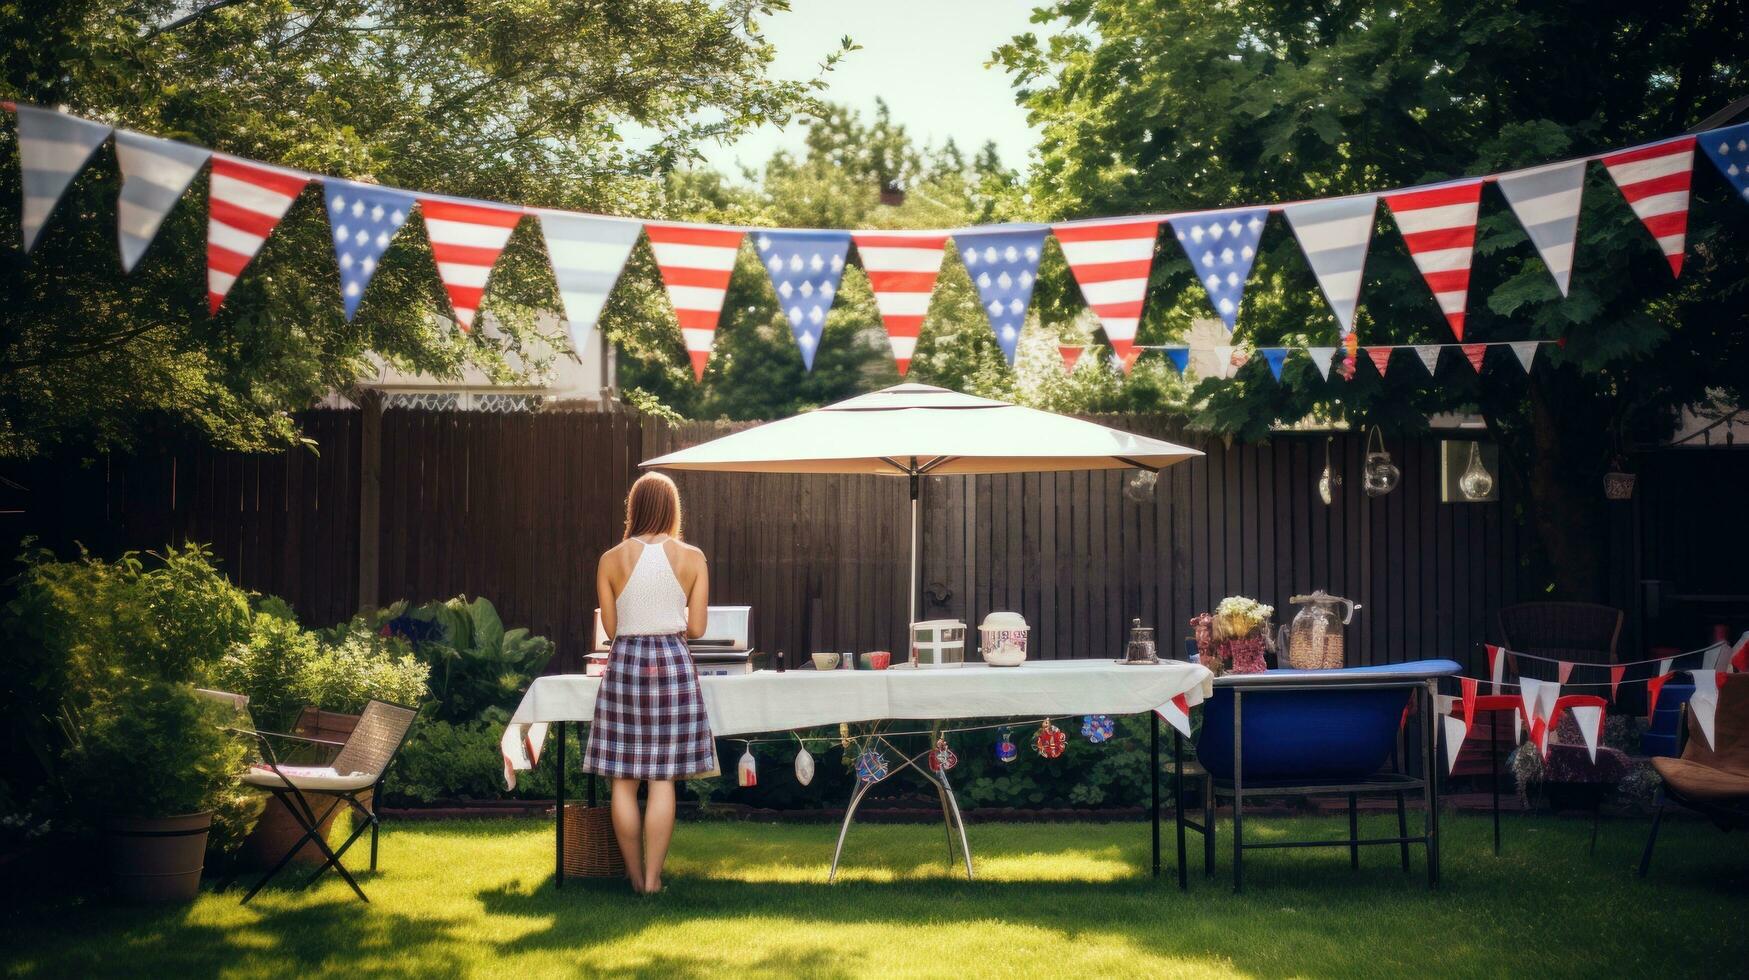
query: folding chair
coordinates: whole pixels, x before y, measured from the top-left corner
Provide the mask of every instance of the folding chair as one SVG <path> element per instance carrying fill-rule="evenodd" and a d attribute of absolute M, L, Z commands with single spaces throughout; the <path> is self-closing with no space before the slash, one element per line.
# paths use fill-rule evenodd
<path fill-rule="evenodd" d="M 331 742 L 278 733 L 233 729 L 240 734 L 257 739 L 263 759 L 244 776 L 244 783 L 271 792 L 305 831 L 278 862 L 244 895 L 241 903 L 246 903 L 270 880 L 285 868 L 306 843 L 314 844 L 326 860 L 300 886 L 308 889 L 332 866 L 361 900 L 369 900 L 341 860 L 367 829 L 371 832 L 370 869 L 375 872 L 377 864 L 379 820 L 377 809 L 385 776 L 405 741 L 418 714 L 418 709 L 374 700 L 367 704 L 356 727 L 328 766 L 289 766 L 279 762 L 270 739 L 283 738 L 310 744 L 335 745 Z M 341 804 L 348 805 L 355 817 L 352 834 L 337 850 L 330 846 L 318 829 Z M 310 798 L 331 798 L 328 808 L 318 813 Z M 368 806 L 358 797 L 368 791 L 372 795 Z M 223 892 L 234 880 L 234 874 L 219 888 Z"/>

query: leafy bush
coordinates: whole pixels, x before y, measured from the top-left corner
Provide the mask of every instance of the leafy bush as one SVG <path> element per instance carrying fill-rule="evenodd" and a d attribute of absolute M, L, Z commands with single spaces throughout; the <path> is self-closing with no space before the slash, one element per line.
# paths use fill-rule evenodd
<path fill-rule="evenodd" d="M 488 599 L 459 597 L 412 607 L 404 601 L 342 627 L 348 633 L 372 632 L 411 643 L 415 656 L 429 666 L 431 691 L 437 702 L 435 718 L 459 724 L 479 718 L 490 708 L 513 708 L 530 682 L 545 668 L 555 649 L 551 641 L 520 627 L 506 631 L 499 615 Z"/>
<path fill-rule="evenodd" d="M 376 699 L 416 707 L 428 698 L 430 669 L 401 643 L 366 632 L 348 631 L 335 642 L 319 643 L 315 656 L 305 666 L 300 679 L 302 694 L 308 703 L 329 710 L 350 713 L 360 712 L 369 700 Z"/>
<path fill-rule="evenodd" d="M 209 673 L 210 686 L 250 696 L 252 717 L 261 729 L 286 732 L 306 705 L 343 713 L 356 713 L 373 698 L 414 706 L 426 699 L 429 668 L 414 657 L 404 643 L 355 630 L 323 635 L 300 627 L 281 604 L 264 603 L 254 618 L 247 640 L 234 645 Z"/>
<path fill-rule="evenodd" d="M 95 825 L 107 819 L 134 817 L 166 817 L 215 809 L 226 789 L 234 786 L 247 758 L 244 742 L 222 730 L 229 721 L 220 705 L 196 692 L 192 685 L 145 680 L 110 691 L 90 706 L 65 756 L 66 784 L 75 808 Z"/>

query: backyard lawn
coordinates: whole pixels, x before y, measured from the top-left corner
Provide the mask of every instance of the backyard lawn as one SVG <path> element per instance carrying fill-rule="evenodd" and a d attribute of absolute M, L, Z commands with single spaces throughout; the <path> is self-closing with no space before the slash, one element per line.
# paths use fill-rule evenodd
<path fill-rule="evenodd" d="M 1650 881 L 1631 877 L 1648 824 L 1629 820 L 1606 822 L 1596 856 L 1585 854 L 1588 822 L 1544 817 L 1510 819 L 1504 857 L 1490 855 L 1485 817 L 1447 819 L 1443 888 L 1429 894 L 1421 870 L 1403 875 L 1390 848 L 1369 849 L 1357 874 L 1341 850 L 1263 852 L 1248 860 L 1246 894 L 1194 875 L 1188 895 L 1169 876 L 1148 880 L 1146 827 L 1138 824 L 983 824 L 969 828 L 980 880 L 969 884 L 948 874 L 939 826 L 859 826 L 847 849 L 846 881 L 824 885 L 834 826 L 696 822 L 679 828 L 664 895 L 636 899 L 621 882 L 551 884 L 551 826 L 539 821 L 399 823 L 384 835 L 384 872 L 361 878 L 374 903 L 365 907 L 332 877 L 309 894 L 269 889 L 244 909 L 233 895 L 203 895 L 195 905 L 159 911 L 98 905 L 42 910 L 7 923 L 0 959 L 9 975 L 106 975 L 576 975 L 1119 975 L 1449 975 L 1722 976 L 1736 974 L 1749 950 L 1738 924 L 1749 917 L 1749 851 L 1740 839 L 1687 820 L 1667 825 Z M 1257 837 L 1343 833 L 1340 818 L 1255 820 Z M 1395 830 L 1389 818 L 1368 818 L 1380 836 Z"/>

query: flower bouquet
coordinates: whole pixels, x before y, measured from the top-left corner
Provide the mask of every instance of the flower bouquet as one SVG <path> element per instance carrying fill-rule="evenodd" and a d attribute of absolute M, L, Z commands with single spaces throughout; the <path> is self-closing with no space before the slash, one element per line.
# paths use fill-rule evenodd
<path fill-rule="evenodd" d="M 1219 674 L 1229 670 L 1235 673 L 1260 673 L 1266 669 L 1265 655 L 1271 648 L 1271 624 L 1274 608 L 1249 597 L 1234 596 L 1223 599 L 1210 618 L 1210 634 L 1214 649 L 1213 658 L 1219 666 L 1204 664 Z"/>

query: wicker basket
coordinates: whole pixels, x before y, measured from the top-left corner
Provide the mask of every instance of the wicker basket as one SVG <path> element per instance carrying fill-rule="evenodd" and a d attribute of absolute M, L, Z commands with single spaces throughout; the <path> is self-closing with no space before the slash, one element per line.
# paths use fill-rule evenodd
<path fill-rule="evenodd" d="M 601 878 L 624 876 L 625 872 L 623 861 L 612 827 L 610 807 L 604 806 L 590 806 L 584 803 L 566 803 L 564 813 L 563 866 L 566 877 Z"/>

